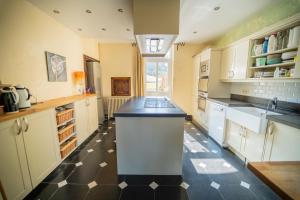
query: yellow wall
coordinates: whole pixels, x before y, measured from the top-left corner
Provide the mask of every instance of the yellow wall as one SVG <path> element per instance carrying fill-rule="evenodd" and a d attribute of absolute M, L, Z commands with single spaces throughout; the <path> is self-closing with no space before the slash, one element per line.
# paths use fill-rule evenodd
<path fill-rule="evenodd" d="M 134 72 L 136 64 L 136 47 L 132 47 L 131 43 L 100 43 L 99 46 L 100 61 L 102 73 L 103 96 L 111 96 L 111 77 L 131 77 L 131 95 L 134 96 Z"/>
<path fill-rule="evenodd" d="M 28 2 L 21 0 L 6 0 L 1 4 L 0 11 L 0 58 L 1 62 L 0 67 L 0 80 L 4 83 L 8 83 L 15 84 L 19 83 L 24 85 L 32 91 L 33 95 L 37 96 L 38 101 L 75 94 L 75 90 L 72 83 L 72 71 L 79 70 L 83 70 L 82 55 L 82 46 L 80 37 L 50 17 Z M 45 55 L 45 51 L 53 52 L 66 57 L 68 80 L 67 82 L 48 82 Z"/>
<path fill-rule="evenodd" d="M 173 47 L 174 56 L 173 65 L 173 85 L 172 100 L 188 114 L 192 114 L 193 91 L 194 83 L 193 84 L 194 70 L 194 61 L 192 56 L 200 52 L 203 47 L 200 45 L 186 44 L 185 46 L 181 46 L 177 51 L 175 44 Z"/>
<path fill-rule="evenodd" d="M 95 59 L 99 60 L 99 49 L 98 40 L 91 38 L 83 38 L 81 39 L 83 50 L 83 54 L 84 54 Z"/>

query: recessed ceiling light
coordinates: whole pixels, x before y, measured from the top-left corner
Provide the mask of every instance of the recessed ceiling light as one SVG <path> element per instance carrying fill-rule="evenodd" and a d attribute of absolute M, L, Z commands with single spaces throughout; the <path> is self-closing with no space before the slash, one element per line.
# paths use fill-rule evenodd
<path fill-rule="evenodd" d="M 217 6 L 213 8 L 215 9 L 213 10 L 218 11 L 221 7 L 220 6 Z"/>
<path fill-rule="evenodd" d="M 76 29 L 79 31 L 82 31 L 82 29 L 80 28 Z"/>
<path fill-rule="evenodd" d="M 55 9 L 54 8 L 53 13 L 58 14 L 60 14 L 60 11 Z"/>
<path fill-rule="evenodd" d="M 193 34 L 197 34 L 197 31 L 194 31 Z"/>
<path fill-rule="evenodd" d="M 92 12 L 92 11 L 88 9 L 87 8 L 86 13 L 91 14 Z"/>
<path fill-rule="evenodd" d="M 126 28 L 126 32 L 127 30 L 128 32 L 132 30 L 128 29 L 130 28 Z"/>
<path fill-rule="evenodd" d="M 101 28 L 102 31 L 106 31 L 106 28 Z"/>
<path fill-rule="evenodd" d="M 119 10 L 118 8 L 118 12 L 122 12 L 120 13 L 124 12 L 124 10 L 120 8 Z"/>

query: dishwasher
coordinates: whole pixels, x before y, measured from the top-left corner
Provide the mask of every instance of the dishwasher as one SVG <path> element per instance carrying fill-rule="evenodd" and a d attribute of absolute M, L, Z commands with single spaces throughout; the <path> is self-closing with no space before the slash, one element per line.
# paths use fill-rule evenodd
<path fill-rule="evenodd" d="M 214 139 L 217 143 L 223 147 L 226 147 L 225 139 L 226 121 L 226 111 L 227 107 L 220 104 L 209 101 L 209 116 L 208 133 L 210 137 Z"/>

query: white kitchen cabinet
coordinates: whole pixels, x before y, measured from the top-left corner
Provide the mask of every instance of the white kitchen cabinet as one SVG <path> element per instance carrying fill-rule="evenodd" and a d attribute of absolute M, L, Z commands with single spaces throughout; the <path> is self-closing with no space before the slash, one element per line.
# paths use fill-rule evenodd
<path fill-rule="evenodd" d="M 226 127 L 226 140 L 228 145 L 232 147 L 232 148 L 238 152 L 241 152 L 242 138 L 243 127 L 229 120 L 227 120 Z"/>
<path fill-rule="evenodd" d="M 242 140 L 241 150 L 241 154 L 245 157 L 246 157 L 248 161 L 262 161 L 263 152 L 264 148 L 265 134 L 259 134 L 252 131 L 248 129 L 244 128 L 244 132 Z"/>
<path fill-rule="evenodd" d="M 75 110 L 76 126 L 76 130 L 78 139 L 78 143 L 80 144 L 94 132 L 98 127 L 98 118 L 97 101 L 96 97 L 91 97 L 83 100 L 77 101 L 74 104 Z"/>
<path fill-rule="evenodd" d="M 1 162 L 0 167 L 0 178 L 6 194 L 8 199 L 23 199 L 32 189 L 26 156 L 22 134 L 22 130 L 18 128 L 17 122 L 21 126 L 20 118 L 15 120 L 6 121 L 0 123 L 0 147 L 1 145 L 0 158 Z"/>
<path fill-rule="evenodd" d="M 98 129 L 99 122 L 98 121 L 98 114 L 97 101 L 96 97 L 92 97 L 88 98 L 88 107 L 87 105 L 88 111 L 88 131 L 90 135 L 97 129 Z"/>
<path fill-rule="evenodd" d="M 300 129 L 299 129 L 275 122 L 270 122 L 268 128 L 266 139 L 266 144 L 264 156 L 264 160 L 267 161 L 300 161 Z"/>
<path fill-rule="evenodd" d="M 78 142 L 79 146 L 88 136 L 88 117 L 86 99 L 74 102 L 75 116 L 76 130 Z"/>
<path fill-rule="evenodd" d="M 221 62 L 221 79 L 227 80 L 238 79 L 246 79 L 247 69 L 248 64 L 249 44 L 249 40 L 245 40 L 238 43 L 223 49 L 222 53 Z"/>
<path fill-rule="evenodd" d="M 37 186 L 60 162 L 59 145 L 56 128 L 55 113 L 54 109 L 44 111 L 25 116 L 21 118 L 23 127 L 23 135 L 29 170 L 33 187 Z"/>

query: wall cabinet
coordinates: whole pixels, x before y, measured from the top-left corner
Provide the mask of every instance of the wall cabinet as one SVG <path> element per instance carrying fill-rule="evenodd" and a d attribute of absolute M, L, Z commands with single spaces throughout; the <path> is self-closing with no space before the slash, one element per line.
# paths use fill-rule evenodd
<path fill-rule="evenodd" d="M 233 122 L 228 120 L 227 123 L 227 142 L 232 148 L 250 161 L 260 161 L 262 160 L 264 145 L 265 134 L 258 134 L 248 129 Z"/>
<path fill-rule="evenodd" d="M 270 122 L 267 131 L 266 140 L 266 144 L 264 156 L 264 160 L 267 161 L 300 161 L 300 146 L 299 148 L 300 140 L 300 129 L 299 129 L 292 127 L 279 123 L 274 122 Z"/>
<path fill-rule="evenodd" d="M 98 127 L 98 118 L 97 105 L 97 101 L 96 97 L 91 97 L 83 100 L 77 101 L 74 103 L 75 109 L 76 126 L 76 130 L 78 138 L 78 143 L 80 144 L 94 132 Z"/>
<path fill-rule="evenodd" d="M 54 109 L 45 111 L 25 116 L 18 119 L 0 123 L 0 135 L 1 137 L 0 144 L 3 150 L 1 150 L 0 155 L 1 164 L 0 169 L 0 178 L 8 199 L 22 199 L 52 171 L 58 164 L 60 160 L 59 155 L 59 148 L 57 136 L 55 129 L 55 113 Z"/>
<path fill-rule="evenodd" d="M 249 46 L 249 40 L 245 40 L 236 44 L 223 49 L 222 53 L 221 64 L 221 79 L 227 80 L 236 79 L 246 79 L 248 62 Z"/>

